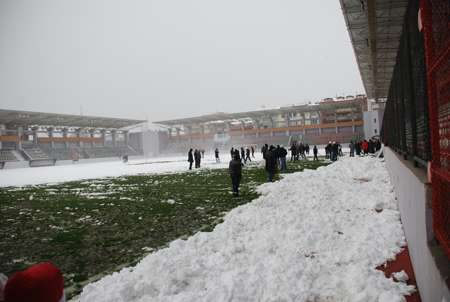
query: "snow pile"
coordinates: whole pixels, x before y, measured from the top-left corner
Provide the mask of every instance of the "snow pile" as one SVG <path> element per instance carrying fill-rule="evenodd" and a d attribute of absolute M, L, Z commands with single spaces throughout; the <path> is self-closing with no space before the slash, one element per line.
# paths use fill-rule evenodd
<path fill-rule="evenodd" d="M 253 202 L 236 208 L 226 215 L 224 223 L 219 225 L 210 233 L 198 233 L 186 240 L 176 240 L 169 246 L 145 257 L 136 267 L 124 269 L 86 286 L 78 299 L 82 301 L 252 301 L 405 301 L 403 296 L 414 291 L 413 287 L 387 278 L 375 268 L 400 252 L 405 240 L 388 175 L 383 163 L 374 158 L 345 158 L 330 166 L 289 175 L 279 182 L 259 186 L 262 196 Z M 382 201 L 384 210 L 378 213 L 374 208 Z M 354 178 L 363 178 L 368 181 L 359 181 Z"/>
<path fill-rule="evenodd" d="M 399 272 L 392 273 L 392 277 L 396 280 L 400 282 L 407 282 L 409 279 L 409 275 L 408 277 L 407 273 L 403 270 Z"/>

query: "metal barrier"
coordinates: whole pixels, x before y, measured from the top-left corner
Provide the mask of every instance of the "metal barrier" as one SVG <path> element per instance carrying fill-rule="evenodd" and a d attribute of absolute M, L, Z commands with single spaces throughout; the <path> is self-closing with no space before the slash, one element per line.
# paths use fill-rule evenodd
<path fill-rule="evenodd" d="M 404 21 L 401 39 L 386 106 L 381 134 L 384 143 L 403 155 L 407 159 L 413 160 L 416 165 L 426 167 L 431 160 L 432 192 L 433 228 L 436 237 L 450 258 L 450 175 L 449 171 L 450 161 L 450 0 L 412 0 L 409 4 Z"/>
<path fill-rule="evenodd" d="M 395 66 L 387 100 L 381 134 L 384 143 L 391 148 L 404 155 L 404 157 L 414 161 L 416 165 L 425 165 L 431 158 L 431 153 L 429 133 L 429 122 L 428 105 L 426 85 L 426 73 L 423 34 L 418 29 L 418 18 L 419 0 L 411 1 L 405 16 L 401 38 Z"/>
<path fill-rule="evenodd" d="M 435 235 L 450 257 L 450 175 L 449 171 L 450 163 L 450 0 L 421 0 L 420 5 L 425 41 L 425 48 L 427 71 L 427 78 L 430 119 L 430 128 L 432 151 L 433 155 L 431 165 L 432 193 L 433 223 L 433 227 Z"/>

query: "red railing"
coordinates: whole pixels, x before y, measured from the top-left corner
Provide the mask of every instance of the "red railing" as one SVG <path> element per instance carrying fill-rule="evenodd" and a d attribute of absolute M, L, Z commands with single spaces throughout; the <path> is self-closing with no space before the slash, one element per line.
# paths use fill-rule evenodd
<path fill-rule="evenodd" d="M 421 0 L 421 19 L 423 26 L 427 72 L 428 102 L 429 106 L 432 153 L 431 171 L 432 191 L 433 229 L 436 237 L 443 247 L 450 259 L 450 174 L 449 170 L 450 164 L 450 0 Z"/>

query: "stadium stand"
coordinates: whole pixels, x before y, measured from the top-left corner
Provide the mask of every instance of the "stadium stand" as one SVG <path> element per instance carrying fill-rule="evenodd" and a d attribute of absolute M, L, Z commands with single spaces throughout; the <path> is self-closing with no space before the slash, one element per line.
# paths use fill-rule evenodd
<path fill-rule="evenodd" d="M 24 144 L 22 147 L 22 154 L 29 160 L 49 160 L 50 158 L 40 147 L 36 145 L 32 145 Z"/>
<path fill-rule="evenodd" d="M 129 130 L 146 121 L 141 120 L 60 114 L 0 109 L 0 147 L 2 151 L 0 159 L 4 166 L 6 159 L 25 160 L 32 166 L 52 165 L 57 160 L 71 160 L 114 157 L 125 155 L 139 155 L 143 150 L 137 151 L 129 146 Z M 13 153 L 17 151 L 21 158 L 16 158 Z"/>
<path fill-rule="evenodd" d="M 0 150 L 0 162 L 16 161 L 18 160 L 14 154 L 11 150 Z"/>

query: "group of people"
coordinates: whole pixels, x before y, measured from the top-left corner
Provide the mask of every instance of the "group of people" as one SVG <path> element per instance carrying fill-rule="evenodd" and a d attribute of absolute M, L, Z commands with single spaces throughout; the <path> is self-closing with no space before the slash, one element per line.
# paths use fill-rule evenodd
<path fill-rule="evenodd" d="M 380 150 L 381 148 L 381 144 L 380 140 L 374 139 L 369 139 L 368 141 L 366 140 L 359 141 L 355 142 L 351 141 L 349 145 L 350 153 L 350 157 L 354 157 L 356 152 L 357 157 L 358 156 L 372 154 Z"/>
<path fill-rule="evenodd" d="M 251 158 L 255 158 L 254 151 L 255 153 L 255 150 L 253 146 L 249 147 L 246 147 L 244 150 L 244 147 L 236 148 L 232 147 L 230 150 L 231 159 L 232 159 L 237 155 L 243 164 L 246 164 L 248 160 L 250 162 L 252 161 Z"/>
<path fill-rule="evenodd" d="M 200 149 L 196 149 L 194 150 L 191 148 L 188 153 L 189 170 L 192 170 L 192 165 L 195 161 L 195 168 L 200 168 L 201 162 L 201 160 L 204 156 L 205 151 Z"/>
<path fill-rule="evenodd" d="M 333 141 L 334 142 L 329 141 L 329 142 L 325 147 L 325 158 L 332 160 L 330 161 L 334 161 L 338 160 L 338 157 L 343 156 L 342 147 L 340 143 Z"/>
<path fill-rule="evenodd" d="M 306 159 L 307 154 L 309 157 L 310 152 L 310 148 L 309 144 L 303 144 L 302 142 L 298 143 L 299 142 L 294 141 L 289 149 L 291 152 L 291 161 L 296 161 L 300 159 L 300 158 L 305 159 Z M 318 150 L 316 145 L 314 145 L 313 149 L 314 159 L 312 160 L 318 160 Z"/>

